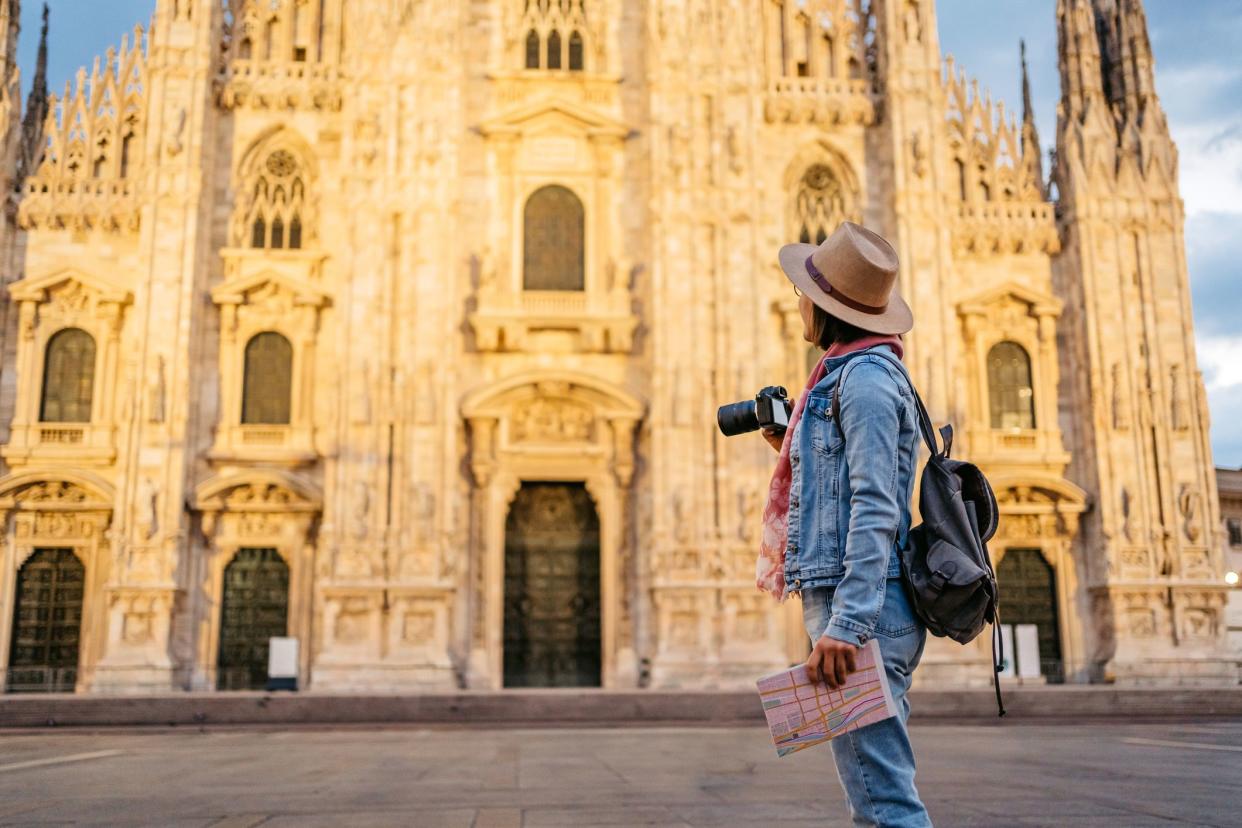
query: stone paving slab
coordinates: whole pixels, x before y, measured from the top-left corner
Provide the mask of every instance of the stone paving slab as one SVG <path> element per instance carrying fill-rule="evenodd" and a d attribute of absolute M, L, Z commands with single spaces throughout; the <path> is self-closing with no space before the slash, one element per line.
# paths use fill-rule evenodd
<path fill-rule="evenodd" d="M 501 692 L 469 692 L 410 695 L 335 695 L 311 693 L 186 693 L 145 696 L 54 695 L 0 695 L 0 728 L 204 725 L 381 724 L 492 724 L 566 726 L 607 724 L 672 725 L 697 724 L 713 726 L 760 722 L 764 719 L 756 694 L 748 690 L 723 692 L 510 690 Z M 1195 718 L 1205 720 L 1242 719 L 1242 687 L 1200 688 L 1123 688 L 1095 685 L 1015 688 L 1005 692 L 1007 721 L 1126 720 Z M 997 713 L 992 690 L 916 690 L 910 694 L 915 721 L 995 722 Z"/>
<path fill-rule="evenodd" d="M 20 731 L 0 735 L 0 826 L 98 825 L 251 828 L 258 826 L 415 826 L 419 828 L 615 828 L 634 825 L 688 828 L 754 828 L 758 826 L 846 826 L 844 805 L 827 748 L 817 748 L 779 759 L 761 726 L 728 727 L 501 729 L 472 728 L 230 729 L 109 729 L 98 731 Z M 1242 824 L 1238 769 L 1242 764 L 1242 721 L 1192 724 L 1033 724 L 1022 726 L 915 724 L 911 730 L 920 764 L 918 784 L 938 826 L 1228 826 Z M 26 761 L 45 762 L 5 771 L 2 767 Z"/>

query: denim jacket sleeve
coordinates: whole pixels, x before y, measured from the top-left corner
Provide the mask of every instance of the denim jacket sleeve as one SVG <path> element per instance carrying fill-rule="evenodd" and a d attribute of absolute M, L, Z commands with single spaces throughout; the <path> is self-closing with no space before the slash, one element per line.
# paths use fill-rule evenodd
<path fill-rule="evenodd" d="M 834 593 L 829 623 L 824 635 L 855 645 L 864 644 L 873 634 L 883 604 L 889 558 L 893 551 L 901 519 L 898 476 L 900 419 L 903 406 L 900 390 L 888 368 L 865 356 L 849 370 L 840 404 L 840 425 L 844 439 L 844 453 L 851 493 L 848 528 L 843 555 L 844 574 Z"/>

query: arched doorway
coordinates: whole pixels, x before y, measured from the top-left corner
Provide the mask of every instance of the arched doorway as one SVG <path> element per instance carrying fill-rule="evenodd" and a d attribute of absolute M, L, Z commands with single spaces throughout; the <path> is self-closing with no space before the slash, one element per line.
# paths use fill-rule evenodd
<path fill-rule="evenodd" d="M 1065 674 L 1060 640 L 1055 573 L 1038 549 L 1009 549 L 1005 553 L 997 570 L 1000 598 L 1001 622 L 1016 629 L 1018 625 L 1034 625 L 1037 630 L 1040 663 L 1038 672 L 1050 682 L 1062 682 Z M 1021 653 L 1016 652 L 1013 657 L 1020 663 Z"/>
<path fill-rule="evenodd" d="M 264 689 L 267 681 L 269 638 L 287 635 L 289 592 L 289 567 L 274 548 L 242 548 L 224 570 L 217 677 L 217 688 L 221 690 Z"/>
<path fill-rule="evenodd" d="M 77 679 L 85 574 L 84 566 L 70 549 L 41 548 L 36 550 L 20 569 L 15 596 L 13 626 L 6 686 L 8 692 L 74 692 Z"/>
<path fill-rule="evenodd" d="M 572 687 L 601 685 L 601 641 L 600 520 L 593 501 L 582 483 L 527 483 L 523 483 L 513 502 L 505 524 L 503 684 L 507 687 Z"/>

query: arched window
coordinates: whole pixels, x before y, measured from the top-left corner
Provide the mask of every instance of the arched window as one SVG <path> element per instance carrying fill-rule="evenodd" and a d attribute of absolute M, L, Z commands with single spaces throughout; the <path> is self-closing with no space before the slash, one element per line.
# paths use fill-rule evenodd
<path fill-rule="evenodd" d="M 250 245 L 255 248 L 278 249 L 298 249 L 302 247 L 305 224 L 306 196 L 305 175 L 299 159 L 288 150 L 279 149 L 270 153 L 254 175 L 253 184 L 249 186 L 250 200 L 245 227 L 249 227 Z"/>
<path fill-rule="evenodd" d="M 585 286 L 585 219 L 583 204 L 574 193 L 562 186 L 549 185 L 535 192 L 526 203 L 524 214 L 524 287 L 528 290 L 583 290 Z"/>
<path fill-rule="evenodd" d="M 584 0 L 524 0 L 521 20 L 514 29 L 518 33 L 525 31 L 524 47 L 520 36 L 514 46 L 513 60 L 528 70 L 546 69 L 555 70 L 584 71 L 587 50 L 587 39 L 590 35 Z"/>
<path fill-rule="evenodd" d="M 993 429 L 1033 429 L 1035 425 L 1031 365 L 1029 355 L 1022 346 L 1013 342 L 1007 341 L 996 344 L 988 353 L 987 362 L 991 423 Z"/>
<path fill-rule="evenodd" d="M 799 242 L 820 245 L 846 217 L 845 194 L 840 182 L 826 164 L 817 164 L 810 166 L 800 181 L 796 202 Z"/>
<path fill-rule="evenodd" d="M 293 351 L 289 340 L 277 332 L 258 333 L 246 344 L 243 387 L 242 424 L 287 424 L 291 423 L 292 365 Z"/>
<path fill-rule="evenodd" d="M 582 36 L 578 31 L 574 31 L 571 35 L 569 41 L 569 71 L 582 71 L 584 68 L 584 42 Z"/>
<path fill-rule="evenodd" d="M 558 31 L 553 30 L 549 36 L 547 47 L 547 61 L 546 65 L 548 69 L 560 69 L 562 66 L 562 42 L 561 37 Z"/>
<path fill-rule="evenodd" d="M 66 422 L 85 423 L 91 420 L 96 353 L 95 341 L 87 332 L 76 328 L 67 328 L 53 335 L 46 348 L 40 416 L 42 422 Z"/>
<path fill-rule="evenodd" d="M 526 50 L 525 65 L 527 69 L 538 69 L 540 66 L 540 38 L 536 31 L 532 29 L 528 33 L 526 40 Z"/>
<path fill-rule="evenodd" d="M 130 130 L 123 136 L 122 140 L 120 158 L 120 168 L 119 173 L 121 178 L 126 178 L 128 175 L 135 136 L 134 129 L 136 128 L 132 119 L 130 122 Z"/>

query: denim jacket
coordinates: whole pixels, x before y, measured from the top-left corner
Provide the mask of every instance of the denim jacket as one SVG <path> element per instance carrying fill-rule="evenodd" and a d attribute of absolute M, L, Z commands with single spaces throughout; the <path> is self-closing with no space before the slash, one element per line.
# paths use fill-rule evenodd
<path fill-rule="evenodd" d="M 907 541 L 911 520 L 911 505 L 919 439 L 912 390 L 904 370 L 889 357 L 877 354 L 884 345 L 827 359 L 827 375 L 812 388 L 790 444 L 792 475 L 784 575 L 787 591 L 800 591 L 818 587 L 834 587 L 831 618 L 823 634 L 860 646 L 872 636 L 883 604 L 887 578 L 901 577 L 899 552 Z M 845 389 L 840 404 L 840 425 L 832 419 L 832 396 L 847 364 Z"/>

